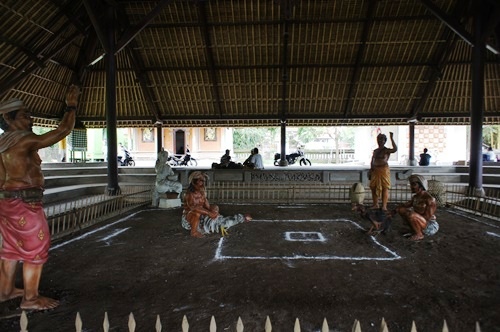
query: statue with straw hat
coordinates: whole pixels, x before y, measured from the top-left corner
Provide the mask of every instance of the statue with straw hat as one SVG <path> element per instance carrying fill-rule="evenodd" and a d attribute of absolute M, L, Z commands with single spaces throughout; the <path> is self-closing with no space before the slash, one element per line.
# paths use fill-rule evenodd
<path fill-rule="evenodd" d="M 395 210 L 411 228 L 413 232 L 410 237 L 410 240 L 415 241 L 423 240 L 424 236 L 434 235 L 439 229 L 439 225 L 436 220 L 435 213 L 437 207 L 435 198 L 427 192 L 428 183 L 424 176 L 415 174 L 414 174 L 409 177 L 409 181 L 411 190 L 415 195 L 411 197 L 411 200 L 399 206 Z"/>
<path fill-rule="evenodd" d="M 219 214 L 219 206 L 209 203 L 207 198 L 205 185 L 208 180 L 208 175 L 200 171 L 194 171 L 189 176 L 189 186 L 184 197 L 184 209 L 182 217 L 182 227 L 190 231 L 191 236 L 201 238 L 210 233 L 220 233 L 224 237 L 227 233 L 226 229 L 243 222 L 249 222 L 253 218 L 248 214 L 237 214 L 233 216 L 223 216 Z"/>
<path fill-rule="evenodd" d="M 75 114 L 78 100 L 79 88 L 71 85 L 66 95 L 66 111 L 57 128 L 42 135 L 38 135 L 32 132 L 33 123 L 28 109 L 21 100 L 11 99 L 0 104 L 0 128 L 5 131 L 0 136 L 0 220 L 0 230 L 3 240 L 0 252 L 0 302 L 22 297 L 20 308 L 27 310 L 42 310 L 54 308 L 60 303 L 56 300 L 39 295 L 38 291 L 43 265 L 47 261 L 50 242 L 50 234 L 42 203 L 44 184 L 44 178 L 41 168 L 41 161 L 37 150 L 53 145 L 69 134 L 75 125 Z M 19 261 L 23 261 L 23 272 L 24 289 L 15 287 L 15 272 Z"/>

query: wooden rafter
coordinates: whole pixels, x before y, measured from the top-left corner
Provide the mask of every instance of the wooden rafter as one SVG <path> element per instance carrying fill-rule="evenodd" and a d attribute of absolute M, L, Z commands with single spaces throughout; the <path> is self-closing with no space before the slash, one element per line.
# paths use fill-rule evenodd
<path fill-rule="evenodd" d="M 149 110 L 153 116 L 155 121 L 161 121 L 161 112 L 157 105 L 154 101 L 154 93 L 152 90 L 145 68 L 143 60 L 137 50 L 137 44 L 135 40 L 131 38 L 126 44 L 126 51 L 132 63 L 135 74 L 147 103 Z M 130 29 L 130 23 L 127 18 L 125 11 L 121 5 L 119 5 L 116 7 L 118 15 L 117 16 L 122 29 L 126 31 Z"/>
<path fill-rule="evenodd" d="M 420 0 L 426 8 L 430 11 L 447 26 L 459 36 L 466 42 L 473 47 L 474 43 L 473 38 L 471 34 L 453 17 L 451 17 L 445 13 L 437 6 L 433 2 L 429 0 Z M 486 47 L 492 52 L 496 54 L 500 54 L 500 50 L 498 47 L 488 43 L 486 43 Z"/>
<path fill-rule="evenodd" d="M 344 117 L 346 117 L 351 113 L 354 101 L 353 102 L 353 98 L 358 81 L 361 74 L 362 67 L 361 66 L 364 56 L 369 32 L 371 27 L 373 23 L 373 15 L 375 11 L 376 5 L 377 0 L 370 0 L 367 7 L 366 12 L 366 19 L 363 25 L 363 30 L 361 36 L 360 44 L 357 51 L 356 58 L 353 69 L 345 106 L 344 111 Z"/>
<path fill-rule="evenodd" d="M 219 89 L 217 77 L 216 67 L 213 54 L 212 48 L 212 44 L 210 36 L 205 4 L 205 1 L 199 1 L 197 5 L 199 9 L 199 19 L 201 27 L 200 31 L 202 32 L 205 45 L 205 51 L 211 86 L 215 104 L 216 109 L 220 117 L 223 117 L 223 112 Z"/>

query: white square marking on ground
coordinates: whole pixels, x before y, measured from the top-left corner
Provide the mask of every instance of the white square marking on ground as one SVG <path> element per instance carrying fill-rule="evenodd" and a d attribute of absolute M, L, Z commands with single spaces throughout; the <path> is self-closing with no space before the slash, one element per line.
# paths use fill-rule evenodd
<path fill-rule="evenodd" d="M 253 220 L 251 226 L 246 228 L 242 225 L 235 226 L 234 232 L 229 228 L 229 235 L 220 239 L 214 256 L 215 260 L 236 259 L 279 260 L 338 260 L 357 261 L 364 260 L 387 261 L 402 259 L 397 253 L 383 245 L 373 236 L 367 234 L 366 229 L 353 220 L 341 219 L 287 220 Z M 356 245 L 352 246 L 353 241 Z"/>

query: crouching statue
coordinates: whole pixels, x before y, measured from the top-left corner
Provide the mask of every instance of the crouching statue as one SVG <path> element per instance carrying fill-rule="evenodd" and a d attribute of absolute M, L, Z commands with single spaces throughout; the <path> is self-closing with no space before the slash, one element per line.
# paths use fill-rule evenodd
<path fill-rule="evenodd" d="M 163 149 L 158 153 L 158 155 L 155 166 L 156 176 L 155 186 L 153 190 L 152 197 L 152 206 L 158 207 L 160 199 L 160 194 L 164 194 L 166 193 L 173 192 L 177 193 L 177 198 L 180 198 L 183 189 L 182 185 L 178 180 L 178 175 L 174 173 L 167 161 L 168 159 L 168 152 Z"/>

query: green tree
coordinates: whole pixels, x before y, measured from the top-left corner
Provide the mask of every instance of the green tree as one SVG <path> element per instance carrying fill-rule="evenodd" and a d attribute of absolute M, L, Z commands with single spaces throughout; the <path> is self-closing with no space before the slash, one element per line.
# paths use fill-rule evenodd
<path fill-rule="evenodd" d="M 293 144 L 293 146 L 301 144 L 306 144 L 314 140 L 321 135 L 324 131 L 322 127 L 299 127 L 297 131 L 296 144 Z"/>
<path fill-rule="evenodd" d="M 263 127 L 255 128 L 238 128 L 234 129 L 233 134 L 233 146 L 235 150 L 251 150 L 252 148 L 267 145 L 271 142 L 274 142 L 279 129 L 275 127 Z"/>
<path fill-rule="evenodd" d="M 484 143 L 489 145 L 490 146 L 494 149 L 499 149 L 500 147 L 500 126 L 498 125 L 489 125 L 483 127 L 483 141 Z"/>

